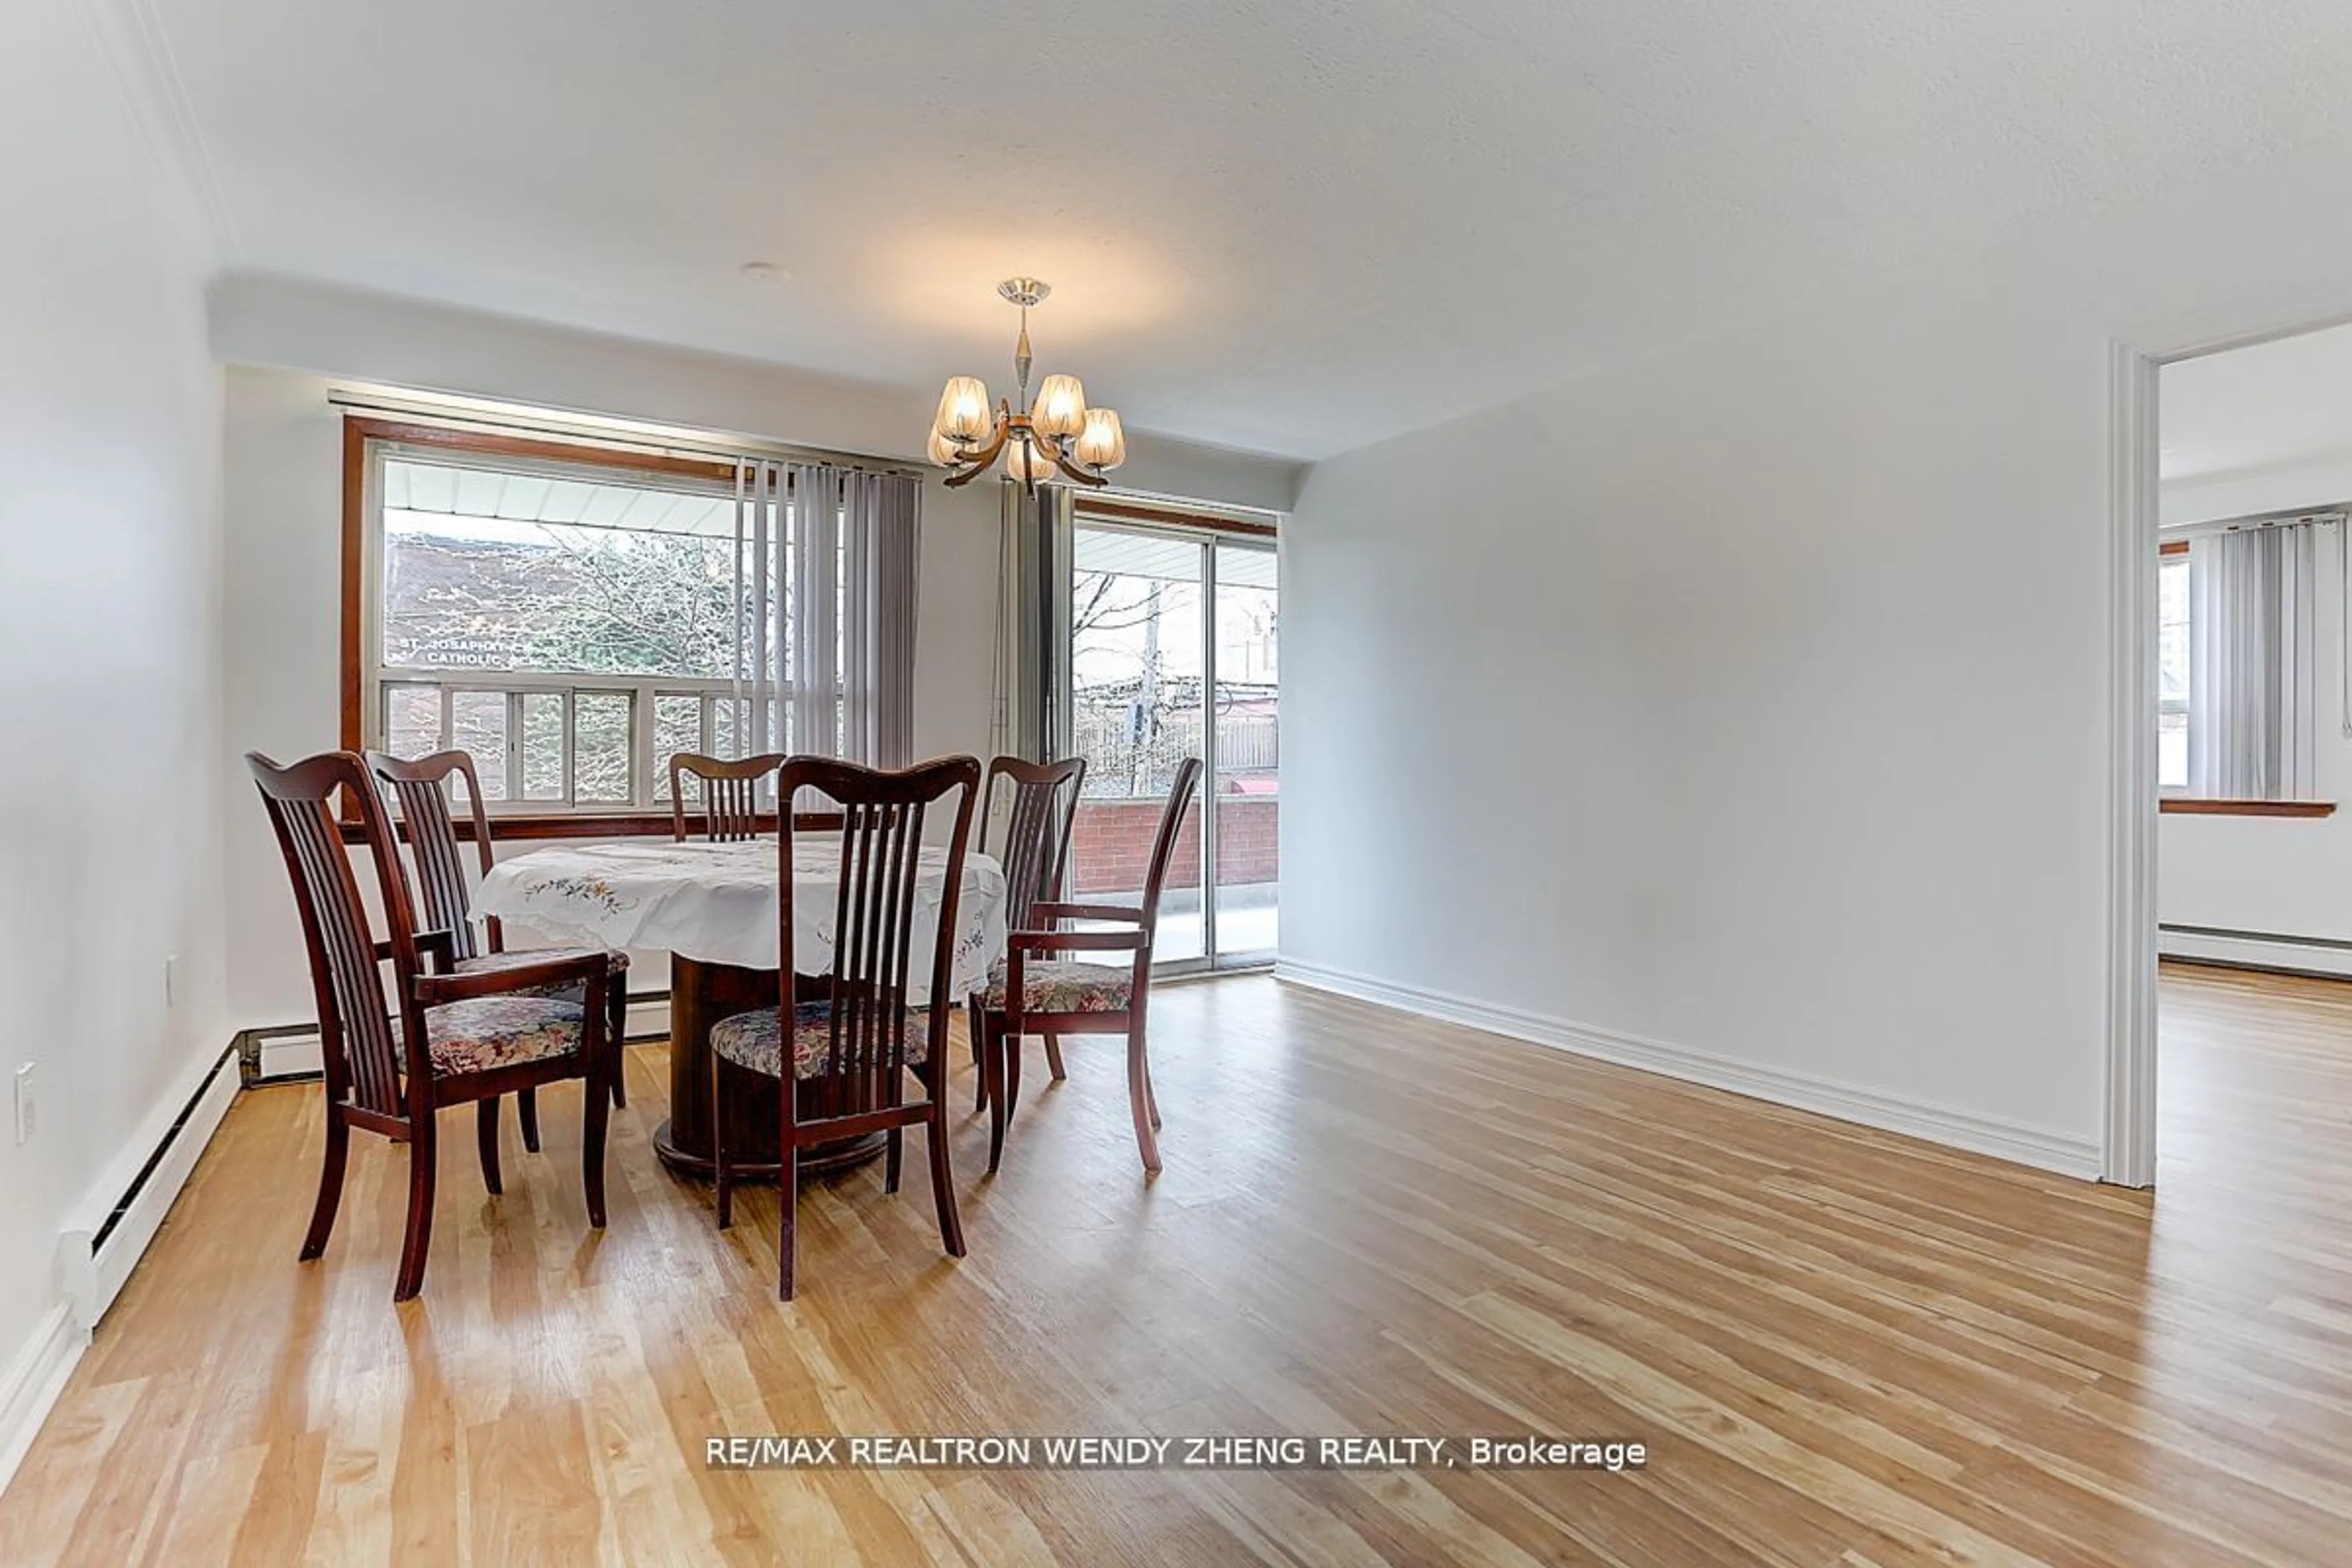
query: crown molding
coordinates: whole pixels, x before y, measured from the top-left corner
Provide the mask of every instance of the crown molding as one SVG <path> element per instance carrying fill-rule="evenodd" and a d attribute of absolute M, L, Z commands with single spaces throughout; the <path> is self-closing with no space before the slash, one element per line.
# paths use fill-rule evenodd
<path fill-rule="evenodd" d="M 155 162 L 162 165 L 212 270 L 235 265 L 239 254 L 236 230 L 214 162 L 163 21 L 152 0 L 93 0 L 82 7 L 123 98 L 138 134 Z"/>

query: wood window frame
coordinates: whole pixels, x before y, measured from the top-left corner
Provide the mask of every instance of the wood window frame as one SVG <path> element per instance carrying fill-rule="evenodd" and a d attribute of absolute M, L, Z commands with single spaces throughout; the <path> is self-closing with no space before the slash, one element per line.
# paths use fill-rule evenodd
<path fill-rule="evenodd" d="M 340 670 L 340 732 L 341 748 L 357 752 L 364 747 L 367 665 L 364 641 L 369 443 L 379 441 L 453 450 L 478 456 L 520 457 L 643 473 L 656 473 L 732 483 L 736 466 L 714 459 L 346 414 L 343 424 Z M 497 841 L 670 836 L 674 826 L 671 814 L 629 810 L 608 812 L 499 813 L 491 818 L 491 837 Z M 343 836 L 352 840 L 359 822 L 355 803 L 344 802 Z M 795 825 L 822 829 L 838 818 L 802 816 Z M 459 838 L 471 840 L 471 821 L 457 823 Z M 762 831 L 773 831 L 777 821 L 772 813 L 761 822 Z"/>
<path fill-rule="evenodd" d="M 2159 797 L 2159 812 L 2168 815 L 2221 816 L 2292 818 L 2319 818 L 2332 816 L 2336 808 L 2336 803 L 2324 801 L 2232 799 L 2168 795 Z"/>
<path fill-rule="evenodd" d="M 1273 522 L 1254 521 L 1168 506 L 1109 498 L 1097 499 L 1080 492 L 1073 497 L 1073 515 L 1077 521 L 1092 517 L 1112 521 L 1131 521 L 1245 536 L 1268 541 L 1278 539 L 1278 529 Z"/>

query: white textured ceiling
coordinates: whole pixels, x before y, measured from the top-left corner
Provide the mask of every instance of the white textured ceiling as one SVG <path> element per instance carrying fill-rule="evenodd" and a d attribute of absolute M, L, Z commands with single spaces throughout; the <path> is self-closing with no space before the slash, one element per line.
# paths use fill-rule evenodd
<path fill-rule="evenodd" d="M 2336 0 L 1974 0 L 1969 4 L 1702 0 L 1292 0 L 964 5 L 885 0 L 814 6 L 769 0 L 134 0 L 153 10 L 212 174 L 229 262 L 913 386 L 963 370 L 1005 383 L 1012 312 L 992 292 L 1001 276 L 1034 271 L 1057 289 L 1034 324 L 1041 370 L 1073 369 L 1136 427 L 1291 456 L 1318 457 L 1563 381 L 1587 364 L 1796 304 L 1899 261 L 1977 248 L 2054 214 L 2128 197 L 2352 129 L 2352 8 Z M 788 269 L 790 282 L 754 284 L 736 269 L 755 258 Z"/>

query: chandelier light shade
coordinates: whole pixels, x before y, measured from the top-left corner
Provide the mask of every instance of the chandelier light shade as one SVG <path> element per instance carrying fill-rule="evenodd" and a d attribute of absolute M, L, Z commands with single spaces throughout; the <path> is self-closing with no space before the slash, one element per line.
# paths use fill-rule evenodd
<path fill-rule="evenodd" d="M 1121 418 L 1114 409 L 1086 409 L 1083 427 L 1075 445 L 1075 458 L 1083 466 L 1104 470 L 1118 467 L 1127 458 Z"/>
<path fill-rule="evenodd" d="M 1022 310 L 1015 349 L 1016 397 L 992 401 L 984 382 L 974 376 L 952 376 L 946 383 L 925 451 L 932 462 L 949 469 L 948 486 L 965 485 L 1003 459 L 1005 472 L 1033 493 L 1038 484 L 1062 480 L 1096 488 L 1107 484 L 1106 473 L 1126 460 L 1123 429 L 1116 411 L 1087 406 L 1083 383 L 1075 375 L 1057 374 L 1044 378 L 1032 405 L 1029 387 L 1033 361 L 1027 326 L 1027 313 L 1048 297 L 1051 286 L 1034 279 L 1014 278 L 999 284 L 999 294 Z"/>
<path fill-rule="evenodd" d="M 1037 430 L 1058 440 L 1077 436 L 1084 427 L 1087 411 L 1082 382 L 1075 375 L 1055 374 L 1047 376 L 1041 386 L 1036 402 L 1034 423 Z"/>
<path fill-rule="evenodd" d="M 1006 472 L 1029 489 L 1054 477 L 1055 464 L 1041 447 L 1016 441 L 1009 443 L 1003 455 Z"/>
<path fill-rule="evenodd" d="M 956 376 L 949 378 L 940 403 L 936 430 L 952 441 L 974 442 L 989 433 L 991 425 L 988 392 L 983 382 L 975 376 Z"/>

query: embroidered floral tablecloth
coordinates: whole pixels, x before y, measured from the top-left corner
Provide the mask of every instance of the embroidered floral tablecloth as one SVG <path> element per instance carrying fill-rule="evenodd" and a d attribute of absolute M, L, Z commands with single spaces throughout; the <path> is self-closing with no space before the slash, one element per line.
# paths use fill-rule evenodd
<path fill-rule="evenodd" d="M 584 846 L 554 845 L 505 858 L 488 872 L 476 902 L 478 913 L 527 925 L 555 942 L 672 952 L 705 963 L 773 969 L 778 962 L 780 864 L 776 841 L 766 838 L 723 844 L 634 841 Z M 965 860 L 951 960 L 957 997 L 982 989 L 1005 945 L 1005 879 L 993 858 L 970 853 Z M 841 864 L 838 840 L 796 838 L 793 896 L 795 964 L 803 973 L 827 973 L 832 963 Z M 910 1003 L 928 1001 L 929 955 L 936 940 L 946 865 L 944 849 L 925 847 L 919 861 L 910 955 Z"/>

